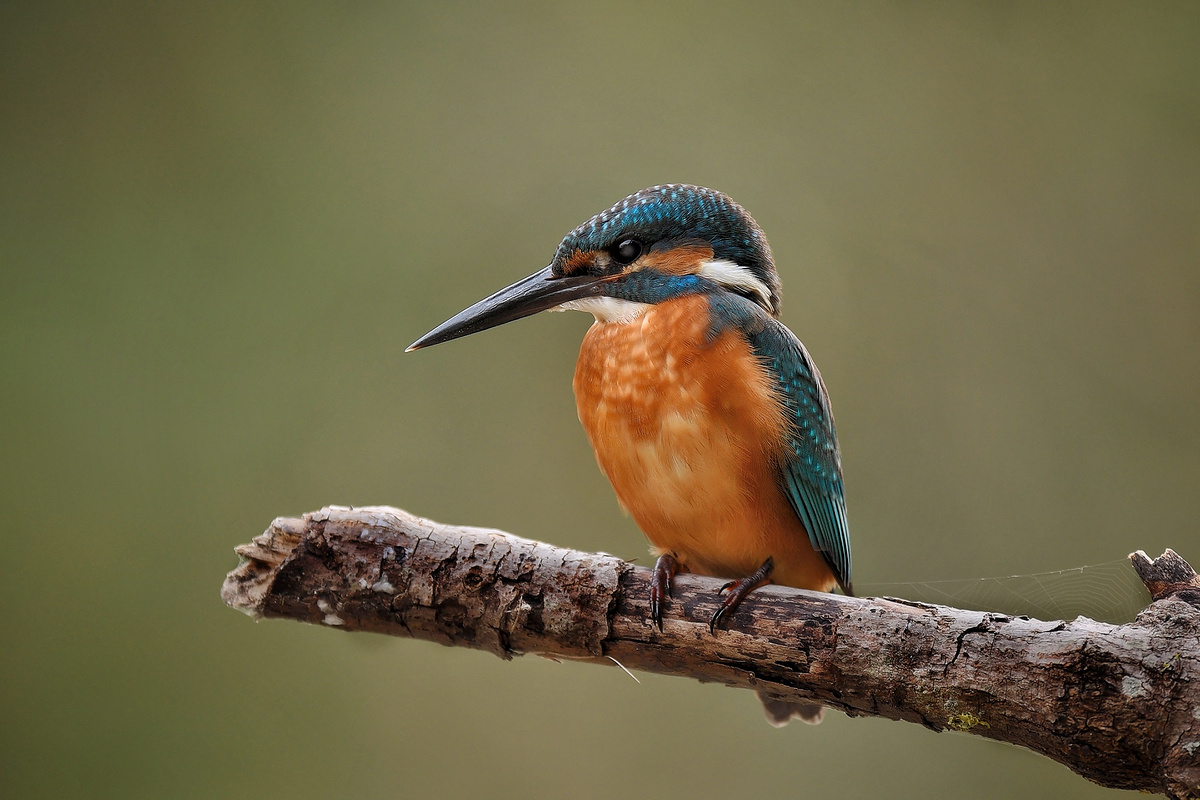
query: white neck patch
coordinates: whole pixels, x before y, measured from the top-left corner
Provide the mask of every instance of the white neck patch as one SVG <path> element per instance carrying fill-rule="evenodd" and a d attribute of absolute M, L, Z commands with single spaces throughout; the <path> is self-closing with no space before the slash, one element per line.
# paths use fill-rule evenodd
<path fill-rule="evenodd" d="M 596 296 L 566 302 L 550 310 L 556 311 L 567 310 L 576 310 L 592 313 L 597 321 L 603 323 L 627 323 L 637 318 L 652 306 L 648 304 L 605 296 Z"/>
<path fill-rule="evenodd" d="M 748 268 L 729 260 L 715 259 L 703 262 L 696 274 L 720 285 L 755 295 L 767 309 L 771 307 L 771 293 L 769 287 Z M 600 323 L 627 323 L 636 319 L 653 306 L 649 304 L 605 296 L 596 296 L 566 302 L 549 310 L 555 311 L 574 310 L 591 313 Z"/>
<path fill-rule="evenodd" d="M 697 274 L 720 285 L 749 292 L 757 296 L 765 308 L 771 308 L 771 292 L 768 286 L 761 280 L 748 268 L 731 261 L 722 259 L 714 259 L 702 263 Z"/>

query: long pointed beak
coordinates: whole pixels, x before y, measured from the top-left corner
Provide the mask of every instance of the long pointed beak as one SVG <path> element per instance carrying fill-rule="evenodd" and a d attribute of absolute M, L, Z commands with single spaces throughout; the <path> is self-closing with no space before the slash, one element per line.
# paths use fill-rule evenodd
<path fill-rule="evenodd" d="M 571 300 L 600 295 L 609 278 L 590 275 L 555 277 L 549 266 L 478 302 L 436 327 L 409 346 L 407 352 L 441 343 L 491 328 L 552 308 Z"/>

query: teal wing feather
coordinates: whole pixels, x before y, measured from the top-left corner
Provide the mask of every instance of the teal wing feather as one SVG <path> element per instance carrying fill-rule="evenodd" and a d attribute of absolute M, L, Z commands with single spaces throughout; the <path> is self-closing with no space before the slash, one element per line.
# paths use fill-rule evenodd
<path fill-rule="evenodd" d="M 840 456 L 829 398 L 821 376 L 803 345 L 791 331 L 775 319 L 765 319 L 747 331 L 752 348 L 774 378 L 779 396 L 788 413 L 790 426 L 780 475 L 781 485 L 793 509 L 807 530 L 812 546 L 824 557 L 843 591 L 852 595 L 852 564 Z"/>

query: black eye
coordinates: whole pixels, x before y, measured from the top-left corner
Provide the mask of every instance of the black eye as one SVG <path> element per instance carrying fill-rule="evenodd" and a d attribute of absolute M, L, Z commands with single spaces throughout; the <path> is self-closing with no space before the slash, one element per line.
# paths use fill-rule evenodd
<path fill-rule="evenodd" d="M 618 263 L 624 265 L 630 264 L 639 257 L 642 251 L 642 245 L 637 240 L 631 239 L 627 239 L 622 241 L 612 248 L 610 252 L 613 259 Z"/>

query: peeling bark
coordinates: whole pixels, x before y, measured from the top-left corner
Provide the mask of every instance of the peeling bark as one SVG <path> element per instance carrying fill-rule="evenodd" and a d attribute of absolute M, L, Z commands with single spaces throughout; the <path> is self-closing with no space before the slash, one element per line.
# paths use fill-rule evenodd
<path fill-rule="evenodd" d="M 815 701 L 853 716 L 872 715 L 915 722 L 936 731 L 953 729 L 1028 747 L 1104 786 L 1160 792 L 1176 798 L 1200 798 L 1200 581 L 1187 562 L 1170 550 L 1153 561 L 1140 551 L 1130 558 L 1154 600 L 1132 623 L 1116 626 L 1090 620 L 1046 621 L 893 599 L 853 598 L 771 586 L 754 592 L 715 636 L 707 631 L 721 581 L 693 575 L 678 575 L 661 632 L 649 623 L 649 572 L 612 556 L 568 550 L 493 530 L 441 525 L 393 508 L 327 508 L 298 519 L 278 518 L 264 534 L 236 549 L 243 562 L 225 578 L 223 601 L 255 617 L 282 617 L 349 630 L 364 630 L 486 650 L 506 659 L 528 653 L 611 664 L 610 657 L 630 668 L 752 688 L 787 701 Z"/>

